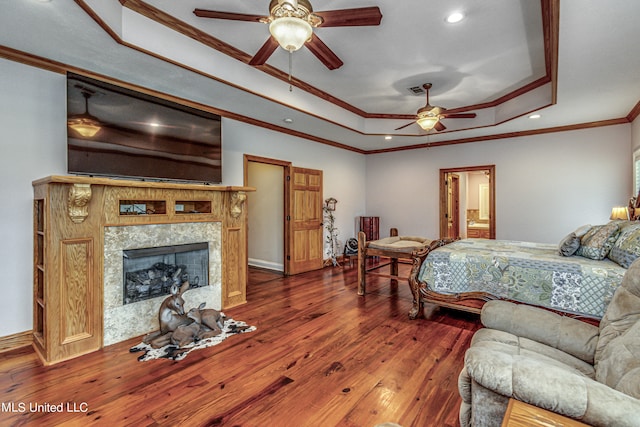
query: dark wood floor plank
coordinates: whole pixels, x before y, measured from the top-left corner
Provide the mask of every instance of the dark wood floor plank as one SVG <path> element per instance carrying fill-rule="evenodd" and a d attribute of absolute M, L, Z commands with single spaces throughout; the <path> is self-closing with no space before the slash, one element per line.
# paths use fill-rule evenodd
<path fill-rule="evenodd" d="M 459 400 L 457 378 L 473 332 L 480 327 L 477 316 L 444 309 L 436 310 L 429 319 L 408 320 L 413 298 L 405 280 L 393 283 L 389 278 L 372 277 L 368 280 L 366 297 L 357 296 L 357 268 L 331 267 L 314 272 L 288 277 L 264 270 L 250 269 L 247 304 L 227 310 L 226 315 L 258 327 L 255 332 L 233 336 L 217 346 L 192 352 L 183 361 L 160 360 L 141 362 L 127 350 L 141 340 L 136 338 L 51 367 L 42 366 L 31 349 L 20 349 L 3 354 L 0 364 L 0 388 L 3 402 L 85 405 L 86 412 L 0 412 L 0 425 L 36 425 L 237 426 L 370 426 L 384 422 L 397 422 L 405 427 L 430 425 L 457 426 Z M 400 274 L 408 274 L 409 265 L 400 265 Z"/>

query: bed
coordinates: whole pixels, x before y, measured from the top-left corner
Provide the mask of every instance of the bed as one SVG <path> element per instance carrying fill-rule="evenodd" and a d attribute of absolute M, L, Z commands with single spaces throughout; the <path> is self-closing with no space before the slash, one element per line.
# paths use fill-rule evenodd
<path fill-rule="evenodd" d="M 391 228 L 389 237 L 377 240 L 367 241 L 364 232 L 358 232 L 358 295 L 365 295 L 366 291 L 366 281 L 367 275 L 372 275 L 389 278 L 394 280 L 403 279 L 408 281 L 408 277 L 400 277 L 398 274 L 398 260 L 405 259 L 410 262 L 412 261 L 414 252 L 421 250 L 428 246 L 432 240 L 421 237 L 411 236 L 399 236 L 397 228 Z M 369 267 L 367 265 L 367 259 L 372 257 L 384 257 L 389 259 L 389 263 L 377 263 Z M 380 273 L 379 270 L 389 264 L 389 274 Z"/>
<path fill-rule="evenodd" d="M 411 318 L 417 317 L 422 311 L 425 302 L 478 313 L 485 302 L 492 299 L 502 299 L 539 306 L 567 315 L 597 320 L 601 318 L 614 292 L 631 262 L 640 255 L 640 223 L 628 221 L 613 221 L 605 225 L 584 227 L 579 236 L 573 231 L 559 245 L 505 240 L 467 239 L 452 241 L 435 241 L 428 247 L 413 253 L 413 266 L 409 280 L 414 296 L 414 305 L 410 313 Z M 572 252 L 561 256 L 560 251 L 566 248 L 566 240 L 571 237 Z"/>

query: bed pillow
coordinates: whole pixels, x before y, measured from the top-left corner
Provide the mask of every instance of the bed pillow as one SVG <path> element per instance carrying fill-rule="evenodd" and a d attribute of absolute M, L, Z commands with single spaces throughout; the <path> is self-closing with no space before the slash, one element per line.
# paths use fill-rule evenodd
<path fill-rule="evenodd" d="M 578 237 L 574 231 L 561 240 L 559 246 L 559 254 L 562 256 L 570 256 L 574 255 L 580 246 L 581 241 L 580 237 Z"/>
<path fill-rule="evenodd" d="M 622 229 L 616 241 L 612 247 L 607 257 L 624 268 L 628 268 L 634 260 L 640 257 L 640 224 L 635 223 L 622 228 Z"/>
<path fill-rule="evenodd" d="M 577 255 L 596 260 L 601 260 L 605 258 L 616 241 L 619 233 L 619 226 L 615 223 L 608 223 L 610 224 L 596 226 L 592 227 L 581 239 L 580 246 L 576 252 Z"/>
<path fill-rule="evenodd" d="M 578 238 L 582 238 L 592 227 L 592 225 L 591 224 L 587 224 L 585 225 L 584 225 L 575 230 L 574 233 Z"/>
<path fill-rule="evenodd" d="M 592 227 L 589 223 L 580 227 L 571 233 L 561 240 L 559 244 L 559 255 L 564 256 L 571 256 L 575 254 L 580 245 L 581 239 Z"/>

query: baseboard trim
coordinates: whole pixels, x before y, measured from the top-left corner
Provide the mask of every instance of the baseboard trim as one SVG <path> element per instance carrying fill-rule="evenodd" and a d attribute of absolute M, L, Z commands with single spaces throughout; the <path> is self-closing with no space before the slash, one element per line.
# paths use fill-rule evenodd
<path fill-rule="evenodd" d="M 2 337 L 0 337 L 0 353 L 1 353 L 28 346 L 31 346 L 33 341 L 33 334 L 31 330 L 22 332 Z"/>
<path fill-rule="evenodd" d="M 255 267 L 282 272 L 284 271 L 284 264 L 274 262 L 257 259 L 249 258 L 248 263 L 249 266 Z"/>

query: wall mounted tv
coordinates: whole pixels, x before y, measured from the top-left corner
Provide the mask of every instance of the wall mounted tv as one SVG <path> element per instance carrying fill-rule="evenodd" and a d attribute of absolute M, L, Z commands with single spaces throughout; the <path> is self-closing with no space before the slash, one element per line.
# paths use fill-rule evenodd
<path fill-rule="evenodd" d="M 206 183 L 222 183 L 221 117 L 215 114 L 83 76 L 67 73 L 67 123 L 68 173 L 75 174 L 171 181 L 182 181 Z"/>

